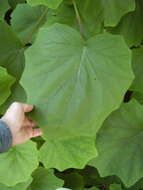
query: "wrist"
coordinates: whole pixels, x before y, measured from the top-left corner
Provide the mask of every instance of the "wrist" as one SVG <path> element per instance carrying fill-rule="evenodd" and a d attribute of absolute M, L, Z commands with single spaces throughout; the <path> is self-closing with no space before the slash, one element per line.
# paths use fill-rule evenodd
<path fill-rule="evenodd" d="M 10 119 L 9 119 L 5 116 L 3 116 L 0 120 L 1 121 L 2 121 L 6 124 L 10 131 L 12 135 L 12 139 L 14 139 L 14 133 L 12 129 L 13 124 L 12 124 Z"/>
<path fill-rule="evenodd" d="M 14 130 L 12 128 L 13 125 L 10 119 L 9 119 L 4 115 L 0 120 L 1 121 L 2 121 L 6 124 L 9 129 L 11 133 L 12 139 L 12 146 L 13 144 L 14 134 Z"/>
<path fill-rule="evenodd" d="M 0 122 L 0 152 L 3 153 L 1 152 L 6 152 L 10 149 L 12 145 L 12 141 L 13 137 L 12 138 L 12 133 L 8 125 L 5 121 L 1 119 Z"/>

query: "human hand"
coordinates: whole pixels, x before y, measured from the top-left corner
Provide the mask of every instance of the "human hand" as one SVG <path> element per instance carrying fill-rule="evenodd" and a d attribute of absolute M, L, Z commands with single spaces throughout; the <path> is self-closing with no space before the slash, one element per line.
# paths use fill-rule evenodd
<path fill-rule="evenodd" d="M 1 119 L 2 120 L 8 125 L 11 131 L 13 140 L 13 145 L 20 144 L 25 142 L 31 138 L 36 137 L 42 135 L 42 133 L 41 129 L 33 129 L 34 126 L 35 128 L 37 124 L 26 116 L 25 113 L 30 112 L 34 109 L 33 105 L 24 104 L 17 102 L 15 102 L 11 104 L 11 105 L 8 109 L 4 115 Z"/>

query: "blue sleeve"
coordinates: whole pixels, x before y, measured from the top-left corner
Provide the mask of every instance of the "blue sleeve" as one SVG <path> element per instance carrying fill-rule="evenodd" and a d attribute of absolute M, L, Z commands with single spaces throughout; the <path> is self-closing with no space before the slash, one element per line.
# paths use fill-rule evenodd
<path fill-rule="evenodd" d="M 8 125 L 2 120 L 0 120 L 0 153 L 2 153 L 6 152 L 11 148 L 12 144 L 12 134 Z"/>

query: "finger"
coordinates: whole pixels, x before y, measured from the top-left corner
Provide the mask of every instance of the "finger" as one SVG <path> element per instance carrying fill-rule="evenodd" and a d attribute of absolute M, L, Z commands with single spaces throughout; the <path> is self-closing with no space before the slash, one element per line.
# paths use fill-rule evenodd
<path fill-rule="evenodd" d="M 20 112 L 22 110 L 25 112 L 31 112 L 33 110 L 34 106 L 29 104 L 26 104 L 18 102 L 13 102 L 8 109 L 7 112 L 12 112 L 14 110 L 16 112 Z"/>
<path fill-rule="evenodd" d="M 41 136 L 43 133 L 41 129 L 33 129 L 32 133 L 30 138 L 37 137 L 37 136 Z"/>
<path fill-rule="evenodd" d="M 33 127 L 37 127 L 38 125 L 35 121 L 31 121 L 31 125 L 32 129 Z"/>
<path fill-rule="evenodd" d="M 21 103 L 21 104 L 23 108 L 24 112 L 31 112 L 33 110 L 34 106 L 29 104 L 25 104 Z"/>
<path fill-rule="evenodd" d="M 37 123 L 29 118 L 25 117 L 23 125 L 23 127 L 36 127 L 37 125 Z"/>
<path fill-rule="evenodd" d="M 33 123 L 34 127 L 38 126 L 38 123 L 35 121 L 34 121 L 30 118 L 27 119 L 32 123 Z"/>

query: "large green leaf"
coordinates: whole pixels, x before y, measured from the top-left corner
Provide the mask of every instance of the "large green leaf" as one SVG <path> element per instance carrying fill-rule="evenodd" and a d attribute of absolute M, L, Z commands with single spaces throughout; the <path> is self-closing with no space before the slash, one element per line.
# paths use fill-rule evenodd
<path fill-rule="evenodd" d="M 143 73 L 142 75 L 143 71 L 143 48 L 137 48 L 139 49 L 134 49 L 133 52 L 132 61 L 133 69 L 135 76 L 135 78 L 131 87 L 131 90 L 137 91 L 138 92 L 143 93 Z"/>
<path fill-rule="evenodd" d="M 30 179 L 25 182 L 19 183 L 14 186 L 9 186 L 9 187 L 3 184 L 0 184 L 0 190 L 26 190 L 29 185 L 31 184 L 32 180 L 31 176 Z"/>
<path fill-rule="evenodd" d="M 55 140 L 48 141 L 41 147 L 40 152 L 40 159 L 43 163 L 46 168 L 56 168 L 60 170 L 60 171 L 64 170 L 68 168 L 83 168 L 89 160 L 90 160 L 97 156 L 97 153 L 95 148 L 94 137 L 93 139 L 88 137 L 74 137 L 72 138 L 67 138 L 63 140 L 59 140 L 59 141 L 55 139 Z"/>
<path fill-rule="evenodd" d="M 44 168 L 41 167 L 39 168 L 34 172 L 33 177 L 33 181 L 31 185 L 31 190 L 56 190 L 56 188 L 61 187 L 63 186 L 64 182 L 64 181 L 58 178 L 54 175 L 54 171 L 51 169 L 52 170 L 48 170 Z"/>
<path fill-rule="evenodd" d="M 0 183 L 2 183 L 8 186 L 12 186 L 25 181 L 29 179 L 32 172 L 37 168 L 38 164 L 38 153 L 35 142 L 29 141 L 29 142 L 16 146 L 12 147 L 9 152 L 1 154 L 0 157 Z"/>
<path fill-rule="evenodd" d="M 99 128 L 106 117 L 115 109 L 120 105 L 124 94 L 130 85 L 133 79 L 133 74 L 131 68 L 131 54 L 121 36 L 114 36 L 110 34 L 104 34 L 98 35 L 86 41 L 82 39 L 79 33 L 75 30 L 65 25 L 55 24 L 50 27 L 43 27 L 39 32 L 35 43 L 26 52 L 26 66 L 21 81 L 22 84 L 27 93 L 28 102 L 36 105 L 37 109 L 33 112 L 32 116 L 39 124 L 43 129 L 45 138 L 50 139 L 57 138 L 62 139 L 73 136 L 84 135 L 94 135 Z"/>
<path fill-rule="evenodd" d="M 118 110 L 112 113 L 109 117 L 104 123 L 97 137 L 97 147 L 99 152 L 99 156 L 95 159 L 90 162 L 90 164 L 98 168 L 100 173 L 102 176 L 115 175 L 119 176 L 126 186 L 131 186 L 140 179 L 143 175 L 143 168 L 142 164 L 143 154 L 143 145 L 142 141 L 143 137 L 143 107 L 137 101 L 133 100 L 128 103 L 123 104 Z"/>
<path fill-rule="evenodd" d="M 41 27 L 43 25 L 46 20 L 48 11 L 46 7 L 42 6 L 31 7 L 30 5 L 26 4 L 19 4 L 14 11 L 12 15 L 12 26 L 14 30 L 22 41 L 25 44 L 32 41 L 36 34 L 40 26 Z"/>
<path fill-rule="evenodd" d="M 8 3 L 8 0 L 1 0 L 0 3 L 0 20 L 3 20 L 6 12 L 10 7 Z"/>
<path fill-rule="evenodd" d="M 54 9 L 58 8 L 58 7 L 61 3 L 63 0 L 27 0 L 28 3 L 33 6 L 40 5 L 45 5 L 52 9 Z"/>
<path fill-rule="evenodd" d="M 120 34 L 123 35 L 126 41 L 129 46 L 138 45 L 139 45 L 141 41 L 143 38 L 143 24 L 142 20 L 143 16 L 143 1 L 141 0 L 137 0 L 136 3 L 136 10 L 134 12 L 128 13 L 130 14 L 125 15 L 117 27 L 112 29 L 112 32 L 116 34 Z"/>
<path fill-rule="evenodd" d="M 20 77 L 22 73 L 24 66 L 24 58 L 23 47 L 20 41 L 17 37 L 15 33 L 12 30 L 10 26 L 8 26 L 8 24 L 0 22 L 0 65 L 6 67 L 9 73 L 14 76 L 18 80 Z"/>
<path fill-rule="evenodd" d="M 5 69 L 1 67 L 0 68 L 0 105 L 4 103 L 7 98 L 8 98 L 11 93 L 11 87 L 14 83 L 15 82 L 15 78 L 8 74 L 6 70 L 7 69 Z"/>

